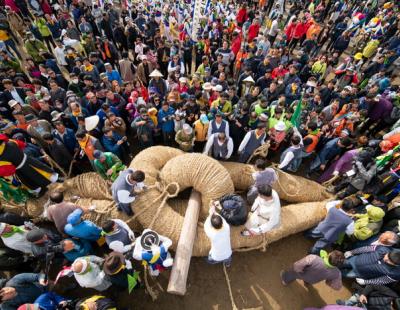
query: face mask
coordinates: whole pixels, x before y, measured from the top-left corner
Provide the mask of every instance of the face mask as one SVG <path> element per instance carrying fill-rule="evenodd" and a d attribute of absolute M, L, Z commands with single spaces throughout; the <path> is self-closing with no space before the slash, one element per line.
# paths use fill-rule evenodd
<path fill-rule="evenodd" d="M 282 80 L 278 80 L 278 84 L 283 84 L 283 81 Z"/>
<path fill-rule="evenodd" d="M 79 83 L 79 79 L 72 79 L 72 81 L 74 84 L 78 84 Z"/>

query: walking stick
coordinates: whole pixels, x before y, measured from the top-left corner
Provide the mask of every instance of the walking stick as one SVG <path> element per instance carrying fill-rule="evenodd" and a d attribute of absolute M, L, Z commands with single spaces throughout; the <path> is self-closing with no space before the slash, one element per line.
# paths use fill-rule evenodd
<path fill-rule="evenodd" d="M 67 177 L 67 175 L 63 168 L 61 168 L 61 166 L 55 161 L 43 150 L 43 152 L 52 168 L 54 169 L 55 168 L 59 170 L 63 175 L 64 179 L 65 178 Z"/>
<path fill-rule="evenodd" d="M 68 173 L 67 178 L 70 178 L 72 172 L 73 164 L 74 166 L 76 156 L 79 154 L 79 150 L 80 149 L 76 150 L 73 156 L 72 160 L 70 164 Z"/>

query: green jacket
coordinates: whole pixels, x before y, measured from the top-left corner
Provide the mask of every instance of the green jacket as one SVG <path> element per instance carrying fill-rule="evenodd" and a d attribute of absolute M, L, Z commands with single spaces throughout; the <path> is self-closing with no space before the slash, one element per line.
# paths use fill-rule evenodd
<path fill-rule="evenodd" d="M 51 32 L 48 26 L 47 25 L 46 21 L 43 17 L 39 17 L 34 23 L 38 29 L 40 33 L 43 37 L 47 37 L 51 36 Z"/>
<path fill-rule="evenodd" d="M 25 43 L 25 47 L 29 55 L 33 58 L 34 62 L 40 62 L 44 61 L 44 58 L 38 54 L 42 51 L 46 51 L 47 50 L 44 44 L 38 40 L 32 40 L 34 41 L 26 40 Z"/>
<path fill-rule="evenodd" d="M 103 179 L 108 180 L 114 181 L 118 176 L 120 171 L 121 171 L 127 168 L 126 167 L 117 156 L 110 152 L 104 152 L 103 154 L 105 155 L 106 159 L 104 163 L 100 162 L 100 160 L 96 159 L 94 161 L 94 165 L 96 172 L 100 174 L 100 175 Z M 113 171 L 111 175 L 107 175 L 107 172 L 110 168 Z"/>
<path fill-rule="evenodd" d="M 369 238 L 378 233 L 382 225 L 382 221 L 385 213 L 381 208 L 370 206 L 367 210 L 367 214 L 355 214 L 355 217 L 358 218 L 355 222 L 354 229 L 354 236 L 359 240 L 365 240 Z"/>
<path fill-rule="evenodd" d="M 193 148 L 193 144 L 195 137 L 194 132 L 193 132 L 189 135 L 184 134 L 183 131 L 184 130 L 180 130 L 176 133 L 175 137 L 175 141 L 179 144 L 179 147 L 184 151 L 189 151 Z"/>

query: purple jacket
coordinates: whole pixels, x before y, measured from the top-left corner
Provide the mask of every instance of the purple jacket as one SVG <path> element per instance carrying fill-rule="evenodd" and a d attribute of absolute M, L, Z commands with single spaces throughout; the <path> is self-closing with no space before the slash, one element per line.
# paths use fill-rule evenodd
<path fill-rule="evenodd" d="M 369 109 L 368 117 L 373 121 L 377 121 L 382 120 L 390 116 L 390 114 L 393 108 L 391 101 L 383 97 L 381 97 L 378 102 L 372 105 Z"/>
<path fill-rule="evenodd" d="M 342 174 L 352 169 L 352 165 L 353 159 L 358 152 L 359 151 L 358 149 L 354 149 L 346 152 L 337 160 L 332 163 L 329 167 L 329 168 L 325 170 L 318 180 L 319 184 L 327 181 L 332 178 L 334 170 L 335 171 L 339 171 L 339 174 Z"/>

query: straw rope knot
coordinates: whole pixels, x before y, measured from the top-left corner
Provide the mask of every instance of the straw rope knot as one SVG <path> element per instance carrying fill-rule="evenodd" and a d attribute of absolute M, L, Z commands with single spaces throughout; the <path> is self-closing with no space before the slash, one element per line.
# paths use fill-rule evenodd
<path fill-rule="evenodd" d="M 167 200 L 171 198 L 175 197 L 179 194 L 180 190 L 180 185 L 176 182 L 172 182 L 165 185 L 161 182 L 156 182 L 155 184 L 147 187 L 147 190 L 154 189 L 156 189 L 161 192 L 159 196 L 158 196 L 150 203 L 144 208 L 140 210 L 131 217 L 127 222 L 128 224 L 134 220 L 140 215 L 147 211 L 148 209 L 152 208 L 154 203 L 161 199 L 162 199 L 162 201 L 156 212 L 155 216 L 154 216 L 152 221 L 148 227 L 150 230 L 153 225 L 155 221 L 158 217 L 161 211 L 161 210 L 165 205 Z"/>

